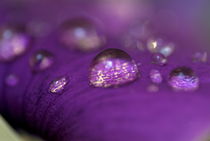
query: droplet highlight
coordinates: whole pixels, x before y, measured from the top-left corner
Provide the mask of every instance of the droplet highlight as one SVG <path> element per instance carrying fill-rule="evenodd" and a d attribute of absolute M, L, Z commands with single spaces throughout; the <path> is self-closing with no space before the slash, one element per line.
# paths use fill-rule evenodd
<path fill-rule="evenodd" d="M 96 25 L 95 25 L 89 20 L 82 18 L 76 18 L 78 19 L 73 19 L 68 21 L 63 24 L 60 36 L 61 43 L 65 45 L 67 47 L 73 49 L 77 49 L 83 51 L 90 51 L 95 50 L 101 47 L 102 47 L 105 42 L 105 38 L 98 30 L 100 29 L 97 29 Z"/>
<path fill-rule="evenodd" d="M 32 71 L 36 72 L 43 71 L 47 69 L 52 66 L 52 65 L 54 61 L 53 55 L 49 52 L 45 50 L 40 50 L 36 52 L 31 56 L 30 60 L 29 64 L 30 62 L 30 66 L 32 70 Z"/>
<path fill-rule="evenodd" d="M 159 70 L 154 69 L 150 71 L 150 78 L 152 82 L 158 84 L 162 83 L 163 80 L 162 75 Z"/>
<path fill-rule="evenodd" d="M 65 88 L 68 83 L 68 81 L 69 81 L 67 77 L 61 77 L 51 82 L 49 89 L 49 92 L 52 93 L 62 93 L 63 92 Z"/>
<path fill-rule="evenodd" d="M 105 87 L 103 88 L 110 87 L 116 87 L 127 83 L 132 82 L 138 78 L 139 74 L 138 68 L 135 62 L 127 53 L 122 50 L 118 49 L 107 49 L 103 51 L 96 56 L 93 61 L 90 68 L 90 73 L 89 77 L 90 81 L 90 84 L 96 87 Z"/>
<path fill-rule="evenodd" d="M 170 73 L 168 82 L 171 87 L 175 90 L 180 90 L 189 91 L 196 90 L 199 86 L 199 79 L 191 68 L 185 67 L 179 67 L 177 68 L 176 68 Z"/>
<path fill-rule="evenodd" d="M 24 54 L 29 47 L 30 41 L 31 41 L 31 37 L 23 30 L 18 28 L 10 27 L 3 27 L 1 28 L 0 29 L 0 61 L 10 61 L 23 54 Z"/>

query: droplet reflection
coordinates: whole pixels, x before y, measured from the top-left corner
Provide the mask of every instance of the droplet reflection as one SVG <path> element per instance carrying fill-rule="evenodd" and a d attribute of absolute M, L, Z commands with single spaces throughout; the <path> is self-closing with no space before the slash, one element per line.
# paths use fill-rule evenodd
<path fill-rule="evenodd" d="M 96 28 L 94 24 L 89 21 L 89 20 L 81 18 L 77 18 L 79 19 L 73 19 L 66 22 L 63 25 L 60 37 L 61 43 L 65 45 L 66 47 L 71 48 L 77 49 L 83 51 L 90 51 L 95 50 L 99 48 L 103 45 L 105 41 L 104 36 L 99 33 Z"/>
<path fill-rule="evenodd" d="M 138 69 L 136 64 L 132 58 L 125 52 L 119 49 L 107 49 L 98 54 L 94 59 L 91 66 L 90 71 L 90 82 L 93 86 L 98 87 L 114 87 L 128 83 L 133 81 L 137 79 L 139 75 Z"/>
<path fill-rule="evenodd" d="M 10 61 L 26 52 L 27 48 L 28 50 L 29 44 L 31 39 L 29 35 L 21 29 L 12 27 L 4 27 L 0 28 L 0 61 Z"/>
<path fill-rule="evenodd" d="M 153 83 L 160 84 L 163 80 L 162 76 L 159 70 L 154 69 L 150 71 L 150 78 Z"/>
<path fill-rule="evenodd" d="M 199 79 L 195 74 L 191 68 L 185 67 L 179 67 L 175 69 L 170 73 L 168 82 L 171 87 L 176 90 L 180 90 L 189 91 L 196 90 L 199 86 Z"/>
<path fill-rule="evenodd" d="M 31 57 L 30 62 L 30 66 L 33 71 L 36 72 L 45 70 L 50 67 L 53 63 L 53 55 L 49 52 L 45 50 L 41 50 L 39 51 L 38 51 Z"/>
<path fill-rule="evenodd" d="M 49 92 L 52 93 L 62 93 L 64 90 L 68 82 L 69 81 L 67 77 L 61 77 L 51 82 L 49 89 Z"/>

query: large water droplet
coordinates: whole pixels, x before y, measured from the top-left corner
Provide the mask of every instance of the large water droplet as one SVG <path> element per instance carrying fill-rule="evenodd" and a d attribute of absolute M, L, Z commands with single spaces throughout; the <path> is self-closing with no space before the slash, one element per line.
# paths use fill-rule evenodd
<path fill-rule="evenodd" d="M 12 87 L 17 85 L 19 81 L 18 77 L 14 74 L 10 74 L 6 77 L 5 82 L 7 85 Z"/>
<path fill-rule="evenodd" d="M 187 67 L 179 67 L 175 69 L 170 73 L 168 82 L 170 86 L 176 90 L 180 90 L 189 91 L 196 90 L 199 86 L 199 78 L 197 77 L 192 69 Z"/>
<path fill-rule="evenodd" d="M 138 78 L 139 74 L 137 66 L 133 59 L 125 52 L 119 49 L 108 49 L 103 51 L 95 57 L 92 63 L 90 73 L 90 82 L 93 86 L 98 87 L 114 87 L 131 82 Z"/>
<path fill-rule="evenodd" d="M 159 53 L 155 53 L 154 55 L 153 53 L 152 59 L 152 63 L 162 66 L 167 64 L 167 58 L 163 55 Z"/>
<path fill-rule="evenodd" d="M 65 88 L 68 83 L 68 81 L 69 81 L 67 77 L 61 77 L 51 82 L 49 89 L 49 92 L 52 93 L 62 93 L 63 92 Z"/>
<path fill-rule="evenodd" d="M 0 30 L 0 61 L 10 61 L 26 52 L 26 51 L 29 46 L 30 41 L 31 39 L 29 35 L 21 28 L 7 27 L 2 27 Z"/>
<path fill-rule="evenodd" d="M 73 48 L 78 49 L 84 51 L 91 51 L 99 48 L 104 44 L 105 40 L 103 35 L 97 31 L 96 26 L 90 21 L 86 19 L 80 18 L 76 19 L 73 19 L 68 21 L 64 23 L 61 33 L 60 38 L 61 42 L 67 47 L 69 48 Z"/>
<path fill-rule="evenodd" d="M 38 51 L 34 54 L 31 56 L 30 60 L 29 64 L 30 62 L 31 69 L 35 72 L 42 71 L 47 69 L 52 65 L 54 61 L 53 60 L 53 55 L 49 52 L 45 50 L 40 50 Z"/>
<path fill-rule="evenodd" d="M 150 71 L 150 78 L 153 83 L 160 84 L 163 80 L 162 76 L 159 70 L 154 69 Z"/>

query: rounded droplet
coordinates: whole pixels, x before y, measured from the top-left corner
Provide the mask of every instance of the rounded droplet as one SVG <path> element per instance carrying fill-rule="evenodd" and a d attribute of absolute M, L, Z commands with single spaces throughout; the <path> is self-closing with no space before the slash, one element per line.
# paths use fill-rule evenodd
<path fill-rule="evenodd" d="M 90 51 L 95 50 L 99 48 L 104 44 L 105 40 L 103 35 L 97 31 L 96 26 L 90 21 L 86 19 L 80 18 L 76 19 L 73 19 L 68 21 L 64 23 L 60 36 L 61 43 L 65 45 L 66 47 L 71 48 L 78 49 L 82 51 Z"/>
<path fill-rule="evenodd" d="M 18 77 L 14 74 L 10 74 L 6 77 L 5 82 L 8 86 L 13 87 L 17 85 L 19 81 Z"/>
<path fill-rule="evenodd" d="M 158 84 L 162 83 L 163 79 L 161 74 L 159 70 L 154 69 L 150 71 L 150 78 L 152 82 Z"/>
<path fill-rule="evenodd" d="M 52 93 L 62 93 L 63 92 L 65 88 L 68 83 L 68 81 L 69 81 L 67 77 L 61 77 L 57 79 L 53 81 L 52 81 L 49 87 L 49 92 Z"/>
<path fill-rule="evenodd" d="M 29 35 L 22 29 L 21 28 L 7 27 L 4 27 L 0 28 L 0 61 L 10 61 L 19 56 L 25 53 L 29 46 L 31 39 Z"/>
<path fill-rule="evenodd" d="M 196 90 L 199 86 L 199 79 L 195 74 L 191 68 L 185 67 L 180 67 L 176 68 L 170 73 L 168 82 L 171 87 L 176 90 L 180 90 L 189 91 Z"/>
<path fill-rule="evenodd" d="M 93 86 L 98 87 L 114 87 L 128 83 L 133 81 L 137 79 L 138 78 L 139 74 L 138 68 L 135 62 L 127 53 L 122 50 L 118 49 L 106 49 L 97 55 L 94 59 L 91 66 L 90 73 L 90 82 Z"/>
<path fill-rule="evenodd" d="M 30 62 L 30 65 L 31 69 L 35 72 L 42 71 L 48 69 L 51 65 L 52 67 L 53 61 L 54 63 L 53 55 L 49 52 L 45 50 L 40 50 L 38 51 L 31 56 L 30 60 L 29 64 Z"/>
<path fill-rule="evenodd" d="M 159 53 L 155 53 L 154 55 L 153 53 L 152 59 L 152 63 L 162 66 L 166 65 L 167 63 L 167 58 L 163 55 Z"/>
<path fill-rule="evenodd" d="M 208 58 L 208 53 L 206 52 L 196 52 L 193 56 L 193 61 L 196 62 L 203 62 L 203 63 L 207 62 Z"/>

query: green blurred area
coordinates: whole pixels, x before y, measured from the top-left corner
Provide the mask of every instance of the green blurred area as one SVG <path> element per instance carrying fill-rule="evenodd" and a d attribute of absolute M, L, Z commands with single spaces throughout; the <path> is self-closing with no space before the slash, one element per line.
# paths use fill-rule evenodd
<path fill-rule="evenodd" d="M 23 132 L 20 134 L 19 134 L 12 129 L 0 115 L 0 141 L 42 141 L 42 140 L 38 138 L 27 134 L 28 133 Z"/>

